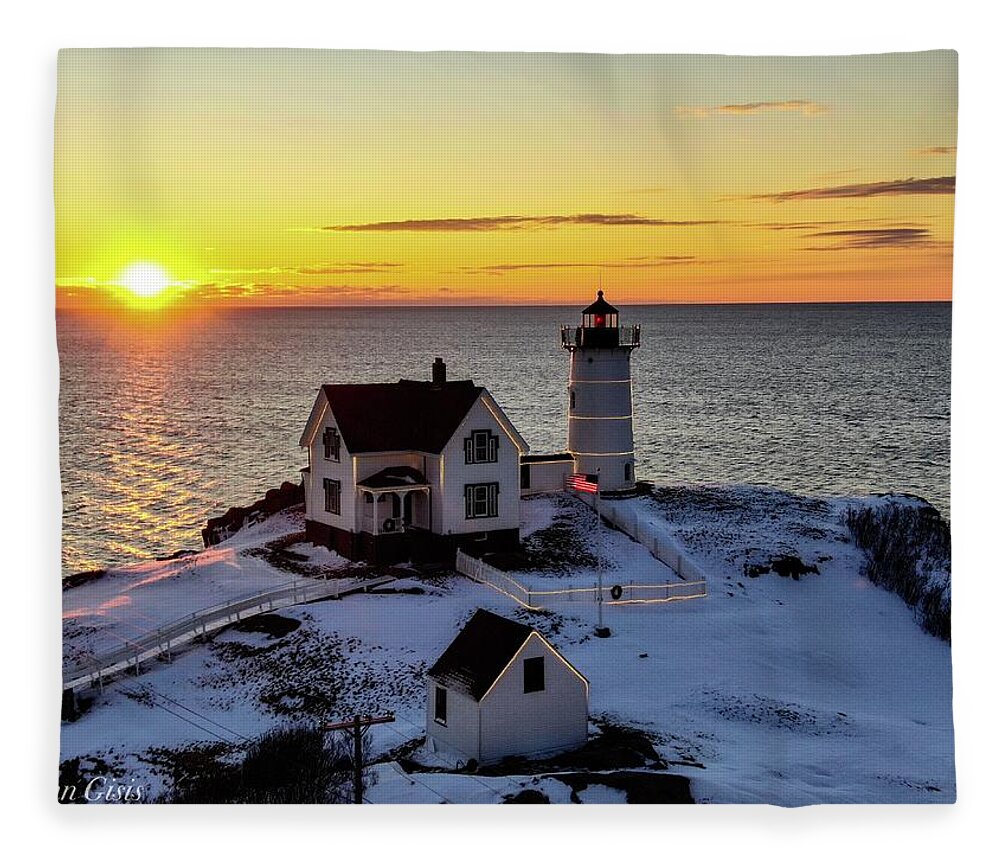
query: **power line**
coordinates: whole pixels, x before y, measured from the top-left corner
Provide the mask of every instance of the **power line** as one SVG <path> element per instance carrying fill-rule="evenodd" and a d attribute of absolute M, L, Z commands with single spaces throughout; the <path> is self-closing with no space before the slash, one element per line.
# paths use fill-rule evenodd
<path fill-rule="evenodd" d="M 204 732 L 211 735 L 224 743 L 231 743 L 228 739 L 203 726 L 201 726 L 184 716 L 174 711 L 158 702 L 150 700 L 150 704 L 155 707 L 158 707 L 189 724 L 193 726 L 200 731 Z"/>
<path fill-rule="evenodd" d="M 219 728 L 229 733 L 246 742 L 250 742 L 251 739 L 232 729 L 177 701 L 162 693 L 151 688 L 147 688 L 148 692 L 165 700 L 182 709 Z"/>

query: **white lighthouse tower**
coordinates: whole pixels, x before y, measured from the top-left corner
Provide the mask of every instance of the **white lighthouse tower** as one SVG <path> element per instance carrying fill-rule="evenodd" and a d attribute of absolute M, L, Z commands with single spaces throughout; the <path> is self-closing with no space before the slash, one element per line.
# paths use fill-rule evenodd
<path fill-rule="evenodd" d="M 632 491 L 635 487 L 630 355 L 640 344 L 640 329 L 638 325 L 620 326 L 617 309 L 604 300 L 602 291 L 598 291 L 597 300 L 582 312 L 582 325 L 562 327 L 562 346 L 570 352 L 568 420 L 568 448 L 574 459 L 577 473 L 598 475 L 601 493 Z"/>

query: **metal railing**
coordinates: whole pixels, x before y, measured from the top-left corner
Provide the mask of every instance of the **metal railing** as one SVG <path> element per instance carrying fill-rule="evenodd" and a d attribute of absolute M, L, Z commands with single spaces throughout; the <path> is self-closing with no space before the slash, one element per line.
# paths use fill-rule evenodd
<path fill-rule="evenodd" d="M 529 610 L 538 611 L 566 602 L 597 602 L 601 593 L 605 606 L 666 603 L 709 596 L 705 580 L 649 584 L 634 583 L 605 585 L 600 593 L 596 584 L 591 587 L 574 587 L 559 589 L 536 589 L 528 587 L 513 576 L 490 565 L 486 562 L 458 550 L 456 554 L 456 570 L 474 581 L 490 586 Z"/>
<path fill-rule="evenodd" d="M 639 325 L 623 325 L 616 328 L 588 328 L 581 326 L 561 326 L 561 343 L 564 348 L 587 347 L 610 347 L 617 346 L 631 348 L 639 348 L 641 330 Z"/>
<path fill-rule="evenodd" d="M 169 657 L 172 648 L 191 640 L 198 636 L 243 619 L 277 609 L 322 599 L 348 596 L 396 580 L 392 574 L 376 578 L 346 583 L 340 580 L 297 583 L 200 610 L 167 623 L 111 651 L 93 655 L 86 655 L 64 667 L 63 690 L 70 690 L 102 682 L 107 676 L 130 669 L 137 671 L 142 663 L 165 654 Z"/>

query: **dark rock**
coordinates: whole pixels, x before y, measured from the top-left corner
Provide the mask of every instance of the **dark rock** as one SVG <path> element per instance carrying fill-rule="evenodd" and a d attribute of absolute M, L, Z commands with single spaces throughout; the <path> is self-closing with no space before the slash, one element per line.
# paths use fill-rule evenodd
<path fill-rule="evenodd" d="M 543 793 L 534 789 L 525 789 L 515 795 L 510 795 L 506 796 L 503 802 L 506 804 L 549 804 L 551 800 Z"/>

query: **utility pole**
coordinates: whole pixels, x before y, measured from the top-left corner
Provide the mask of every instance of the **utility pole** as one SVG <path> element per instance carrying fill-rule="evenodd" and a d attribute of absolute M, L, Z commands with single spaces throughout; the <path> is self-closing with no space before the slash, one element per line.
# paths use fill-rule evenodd
<path fill-rule="evenodd" d="M 322 731 L 347 731 L 353 736 L 353 784 L 354 804 L 363 804 L 363 764 L 362 739 L 372 725 L 395 722 L 393 713 L 377 717 L 356 715 L 350 720 L 322 725 Z"/>

